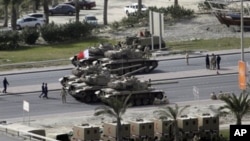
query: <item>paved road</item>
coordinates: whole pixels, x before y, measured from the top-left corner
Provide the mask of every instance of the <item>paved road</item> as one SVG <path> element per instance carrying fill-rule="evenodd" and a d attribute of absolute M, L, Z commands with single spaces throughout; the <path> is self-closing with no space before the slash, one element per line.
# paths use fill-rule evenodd
<path fill-rule="evenodd" d="M 11 137 L 11 136 L 0 133 L 0 141 L 22 141 L 22 139 L 19 139 L 15 137 Z"/>

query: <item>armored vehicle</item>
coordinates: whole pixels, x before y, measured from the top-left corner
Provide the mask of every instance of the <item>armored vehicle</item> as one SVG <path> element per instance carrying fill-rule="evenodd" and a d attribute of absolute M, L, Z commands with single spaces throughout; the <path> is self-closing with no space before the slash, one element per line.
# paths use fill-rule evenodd
<path fill-rule="evenodd" d="M 112 81 L 108 83 L 108 88 L 104 88 L 100 90 L 95 93 L 100 99 L 108 99 L 112 97 L 114 97 L 118 99 L 124 99 L 129 95 L 130 95 L 129 102 L 134 106 L 146 105 L 150 105 L 153 104 L 153 103 L 156 98 L 158 99 L 162 99 L 164 95 L 164 92 L 160 90 L 157 90 L 151 87 L 149 83 L 151 82 L 147 81 L 144 81 L 132 76 L 133 77 L 122 77 L 119 79 Z"/>
<path fill-rule="evenodd" d="M 122 75 L 125 74 L 146 73 L 148 73 L 154 70 L 158 65 L 158 61 L 156 60 L 154 60 L 148 59 L 148 54 L 141 51 L 137 49 L 125 48 L 121 48 L 118 50 L 113 50 L 105 52 L 104 56 L 106 57 L 98 60 L 102 65 L 104 67 L 108 68 L 112 74 Z"/>
<path fill-rule="evenodd" d="M 81 52 L 80 52 L 74 56 L 72 57 L 70 57 L 71 63 L 75 66 L 83 66 L 87 65 L 92 64 L 92 62 L 104 57 L 104 53 L 109 50 L 113 50 L 114 48 L 111 44 L 105 43 L 104 44 L 100 44 L 99 46 L 94 47 L 90 47 L 90 48 L 85 50 Z"/>
<path fill-rule="evenodd" d="M 95 93 L 96 91 L 101 89 L 102 88 L 106 88 L 108 83 L 113 77 L 107 69 L 101 67 L 100 64 L 95 64 L 88 66 L 84 68 L 80 67 L 79 68 L 75 68 L 71 71 L 73 75 L 64 76 L 58 80 L 60 81 L 62 86 L 66 88 L 68 94 L 72 96 L 77 100 L 83 102 L 89 103 L 93 102 L 97 102 L 100 100 L 96 97 Z"/>

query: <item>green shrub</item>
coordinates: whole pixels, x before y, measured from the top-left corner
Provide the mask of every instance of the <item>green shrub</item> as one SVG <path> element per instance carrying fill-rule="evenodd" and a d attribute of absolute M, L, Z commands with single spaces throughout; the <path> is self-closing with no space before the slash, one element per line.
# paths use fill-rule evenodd
<path fill-rule="evenodd" d="M 112 23 L 111 23 L 110 27 L 114 30 L 116 30 L 120 27 L 120 23 L 116 21 Z"/>
<path fill-rule="evenodd" d="M 50 43 L 54 42 L 58 42 L 70 40 L 75 40 L 77 39 L 86 37 L 91 35 L 91 30 L 94 28 L 91 25 L 79 22 L 71 22 L 63 25 L 58 25 L 54 23 L 51 23 L 42 27 L 41 28 L 41 32 L 42 38 L 46 41 Z"/>
<path fill-rule="evenodd" d="M 51 23 L 50 23 L 41 27 L 40 29 L 42 38 L 47 42 L 49 43 L 62 41 L 63 40 L 62 37 L 62 32 L 61 27 L 63 26 L 59 25 L 58 25 L 53 22 Z"/>
<path fill-rule="evenodd" d="M 38 32 L 36 28 L 24 28 L 22 31 L 21 36 L 23 41 L 27 44 L 35 44 L 37 40 L 39 37 L 39 30 Z"/>
<path fill-rule="evenodd" d="M 10 50 L 15 49 L 19 47 L 19 44 L 18 43 L 20 38 L 19 37 L 19 33 L 16 31 L 1 31 L 0 34 L 0 50 Z"/>

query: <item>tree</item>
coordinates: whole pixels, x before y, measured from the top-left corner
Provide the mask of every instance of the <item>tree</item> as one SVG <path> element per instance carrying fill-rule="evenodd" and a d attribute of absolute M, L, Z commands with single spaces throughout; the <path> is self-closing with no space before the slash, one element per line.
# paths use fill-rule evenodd
<path fill-rule="evenodd" d="M 140 15 L 141 15 L 142 2 L 142 0 L 138 0 L 138 9 L 137 14 Z"/>
<path fill-rule="evenodd" d="M 8 12 L 8 6 L 10 2 L 10 0 L 2 0 L 2 2 L 4 6 L 4 22 L 3 26 L 6 27 L 8 26 L 8 18 L 9 20 L 8 15 L 9 17 Z"/>
<path fill-rule="evenodd" d="M 49 11 L 48 4 L 48 0 L 43 0 L 43 5 L 44 13 L 46 20 L 46 24 L 50 23 L 49 22 Z"/>
<path fill-rule="evenodd" d="M 178 0 L 174 0 L 174 7 L 178 6 Z"/>
<path fill-rule="evenodd" d="M 104 8 L 103 17 L 103 21 L 104 25 L 107 25 L 108 24 L 107 17 L 108 4 L 108 0 L 104 0 Z"/>
<path fill-rule="evenodd" d="M 177 118 L 181 116 L 182 112 L 189 107 L 191 106 L 187 105 L 181 108 L 176 104 L 175 103 L 175 107 L 166 106 L 160 107 L 160 110 L 157 110 L 153 112 L 158 115 L 160 119 L 169 119 L 167 118 L 173 119 L 172 124 L 171 122 L 173 129 L 174 127 L 174 135 L 175 141 L 179 141 L 179 129 L 177 123 Z"/>
<path fill-rule="evenodd" d="M 75 1 L 76 14 L 76 22 L 79 22 L 79 17 L 80 9 L 79 4 L 79 0 L 75 0 L 74 3 Z"/>
<path fill-rule="evenodd" d="M 109 99 L 105 100 L 102 100 L 108 105 L 106 106 L 101 106 L 96 108 L 95 111 L 97 111 L 93 114 L 96 116 L 102 115 L 106 115 L 110 117 L 116 118 L 117 122 L 117 126 L 116 131 L 117 141 L 122 141 L 121 136 L 121 125 L 122 115 L 124 115 L 126 111 L 126 110 L 129 106 L 128 101 L 130 97 L 130 94 L 125 100 L 121 100 L 113 97 Z"/>
<path fill-rule="evenodd" d="M 13 0 L 11 2 L 11 26 L 13 30 L 16 30 L 16 26 L 17 14 L 17 9 L 16 11 L 17 7 L 16 9 L 17 5 L 18 7 L 17 2 L 19 1 Z"/>
<path fill-rule="evenodd" d="M 221 99 L 223 101 L 227 104 L 226 105 L 219 107 L 219 111 L 223 111 L 225 109 L 231 110 L 229 111 L 232 112 L 236 119 L 236 125 L 240 125 L 242 124 L 242 120 L 243 116 L 247 113 L 250 108 L 250 99 L 248 99 L 248 94 L 245 94 L 245 92 L 242 92 L 238 98 L 233 92 L 232 95 L 226 96 L 222 96 Z"/>

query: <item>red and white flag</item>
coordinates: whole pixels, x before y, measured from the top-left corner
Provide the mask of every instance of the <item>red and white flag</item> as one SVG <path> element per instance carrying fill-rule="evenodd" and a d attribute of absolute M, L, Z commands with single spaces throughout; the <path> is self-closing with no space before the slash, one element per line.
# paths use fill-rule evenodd
<path fill-rule="evenodd" d="M 88 59 L 89 57 L 89 50 L 87 49 L 83 51 L 78 54 L 77 57 L 78 60 L 83 59 Z"/>

